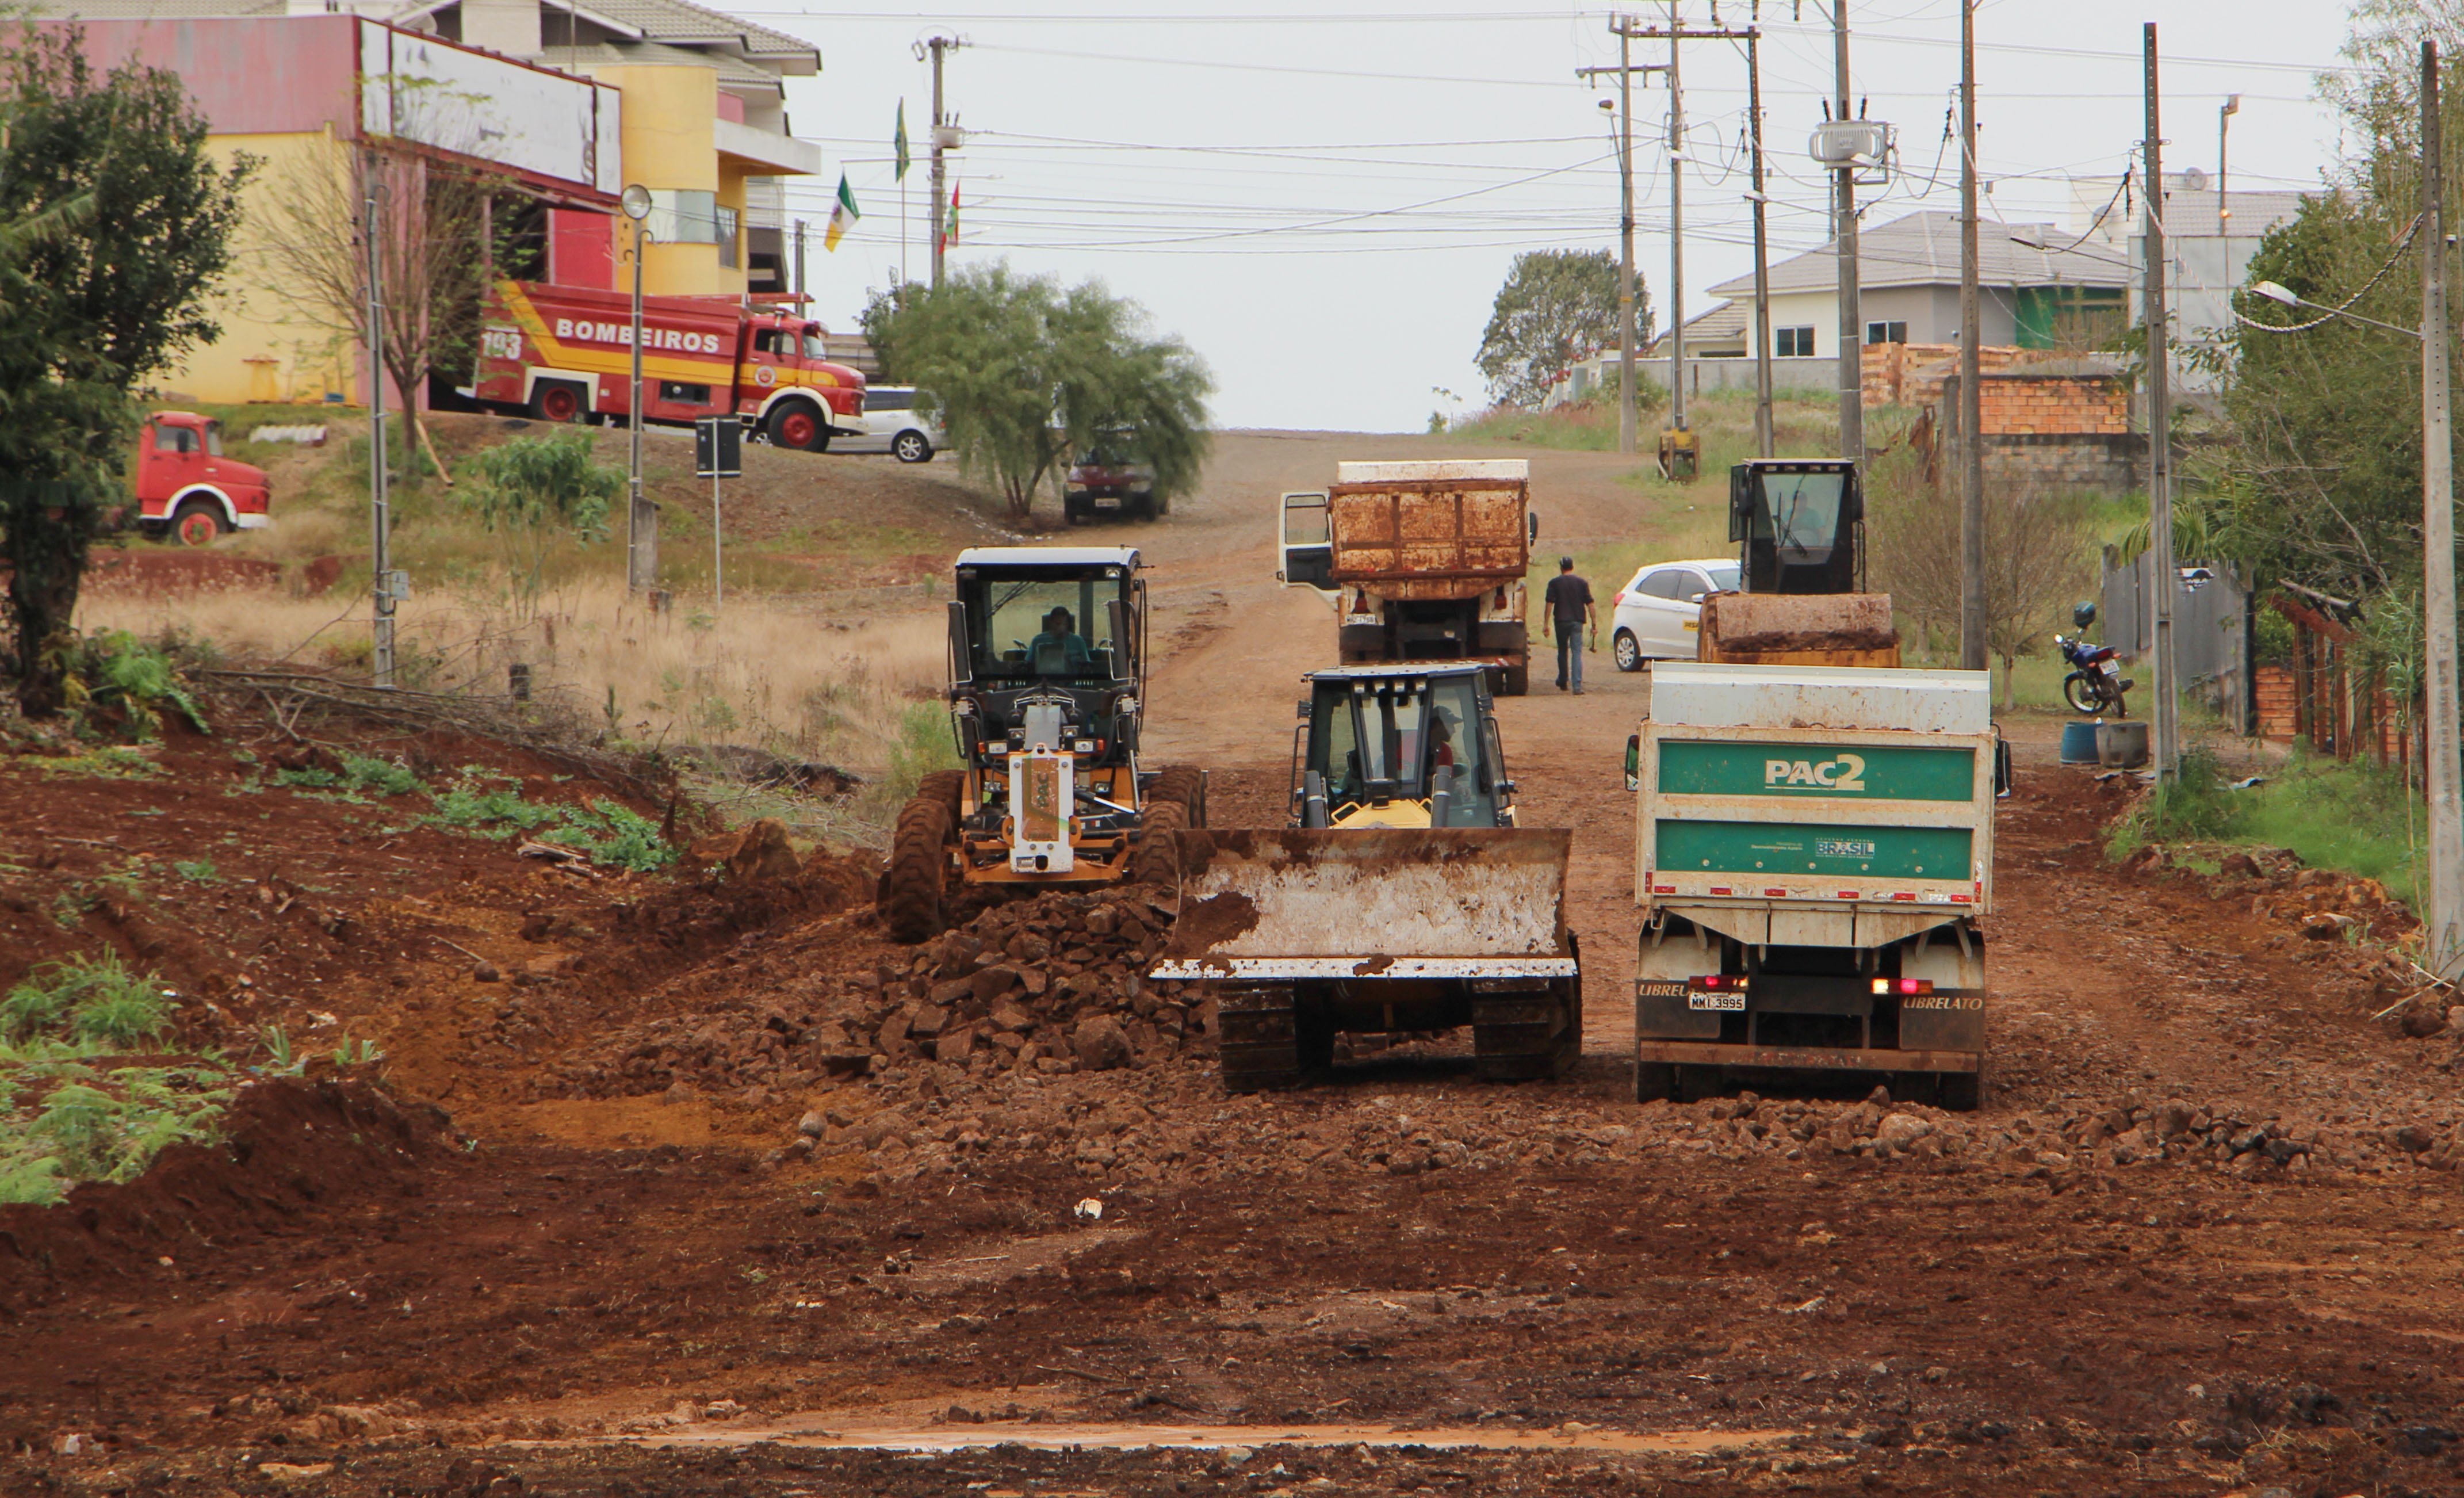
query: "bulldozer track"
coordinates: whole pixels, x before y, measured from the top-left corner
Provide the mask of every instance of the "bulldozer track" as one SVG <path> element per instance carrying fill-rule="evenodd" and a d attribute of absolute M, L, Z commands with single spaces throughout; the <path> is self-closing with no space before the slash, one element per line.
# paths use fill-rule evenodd
<path fill-rule="evenodd" d="M 1143 815 L 1141 828 L 1129 863 L 1128 875 L 1132 882 L 1173 885 L 1177 883 L 1177 853 L 1173 834 L 1193 825 L 1189 808 L 1179 800 L 1157 800 L 1149 804 Z"/>
<path fill-rule="evenodd" d="M 945 803 L 919 796 L 901 810 L 882 888 L 881 913 L 893 939 L 909 943 L 924 941 L 938 933 L 943 925 L 944 889 L 948 861 L 946 848 L 953 830 L 950 811 Z"/>
<path fill-rule="evenodd" d="M 1226 1093 L 1251 1092 L 1298 1086 L 1312 1072 L 1331 1066 L 1332 1035 L 1308 1035 L 1292 988 L 1282 985 L 1228 987 L 1218 994 L 1219 1068 Z"/>
<path fill-rule="evenodd" d="M 1485 1081 L 1538 1080 L 1563 1076 L 1579 1060 L 1583 1026 L 1580 974 L 1551 982 L 1547 990 L 1479 996 L 1473 1003 L 1473 1032 L 1476 1076 Z"/>

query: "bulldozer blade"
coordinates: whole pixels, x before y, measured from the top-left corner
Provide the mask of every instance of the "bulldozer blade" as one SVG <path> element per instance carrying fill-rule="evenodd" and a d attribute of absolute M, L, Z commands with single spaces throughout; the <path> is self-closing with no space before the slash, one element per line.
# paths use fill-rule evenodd
<path fill-rule="evenodd" d="M 1571 833 L 1561 829 L 1365 829 L 1195 830 L 1179 833 L 1179 912 L 1171 943 L 1152 970 L 1155 978 L 1199 980 L 1503 979 L 1571 978 L 1577 968 L 1564 921 L 1563 899 Z"/>

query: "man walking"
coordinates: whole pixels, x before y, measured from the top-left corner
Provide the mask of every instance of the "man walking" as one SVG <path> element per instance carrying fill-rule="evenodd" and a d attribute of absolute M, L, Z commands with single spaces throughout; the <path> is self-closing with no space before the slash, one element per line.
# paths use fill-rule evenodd
<path fill-rule="evenodd" d="M 1569 556 L 1560 558 L 1560 574 L 1549 582 L 1544 598 L 1543 640 L 1548 639 L 1552 623 L 1557 638 L 1557 689 L 1568 691 L 1570 674 L 1573 694 L 1583 695 L 1581 633 L 1588 624 L 1592 648 L 1596 648 L 1596 621 L 1592 593 L 1587 581 L 1573 572 L 1574 561 Z"/>

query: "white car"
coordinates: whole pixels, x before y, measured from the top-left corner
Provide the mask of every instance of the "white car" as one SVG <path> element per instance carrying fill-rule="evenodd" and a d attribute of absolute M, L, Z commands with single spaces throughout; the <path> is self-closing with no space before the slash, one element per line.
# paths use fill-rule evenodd
<path fill-rule="evenodd" d="M 889 452 L 904 463 L 927 462 L 945 442 L 944 433 L 936 418 L 925 416 L 916 409 L 916 389 L 909 386 L 872 386 L 866 390 L 862 421 L 867 430 L 859 436 L 834 435 L 830 442 L 830 451 L 851 453 Z"/>
<path fill-rule="evenodd" d="M 1617 593 L 1613 606 L 1613 653 L 1619 671 L 1639 671 L 1647 659 L 1696 659 L 1701 600 L 1709 592 L 1736 590 L 1740 584 L 1740 565 L 1734 559 L 1704 559 L 1645 565 Z"/>

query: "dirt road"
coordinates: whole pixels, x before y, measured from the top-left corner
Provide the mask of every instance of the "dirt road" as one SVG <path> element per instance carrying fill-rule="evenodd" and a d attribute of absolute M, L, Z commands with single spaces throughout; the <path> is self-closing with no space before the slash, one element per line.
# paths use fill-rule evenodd
<path fill-rule="evenodd" d="M 329 956 L 347 1024 L 391 1024 L 400 1110 L 345 1083 L 311 1086 L 244 1125 L 245 1157 L 202 1159 L 175 1181 L 83 1198 L 67 1220 L 0 1219 L 0 1491 L 846 1494 L 1293 1492 L 2427 1494 L 2464 1491 L 2464 1237 L 2453 1033 L 2412 1040 L 2391 1026 L 2365 950 L 2296 936 L 2293 877 L 2116 870 L 2099 851 L 2122 790 L 2051 764 L 2041 725 L 2000 828 L 1991 1101 L 1977 1116 L 1812 1094 L 1634 1106 L 1620 1063 L 1619 962 L 1632 944 L 1631 818 L 1617 765 L 1639 689 L 1600 657 L 1590 694 L 1506 702 L 1507 744 L 1532 824 L 1574 828 L 1573 914 L 1592 974 L 1586 1062 L 1561 1085 L 1482 1089 L 1447 1061 L 1364 1064 L 1335 1087 L 1225 1100 L 1199 1045 L 1155 1044 L 1119 1070 L 911 1059 L 868 1082 L 783 1060 L 804 1035 L 879 1016 L 882 993 L 955 955 L 893 947 L 863 911 L 678 893 L 671 918 L 613 917 L 621 899 L 499 864 L 435 880 L 397 864 L 382 940 Z M 1146 546 L 1172 651 L 1155 683 L 1153 735 L 1167 758 L 1211 765 L 1220 825 L 1281 818 L 1297 673 L 1332 652 L 1324 606 L 1271 584 L 1272 495 L 1328 479 L 1336 457 L 1424 452 L 1417 439 L 1233 435 L 1207 486 L 1165 523 L 1075 533 Z M 1640 501 L 1613 457 L 1534 454 L 1544 540 L 1619 536 Z M 516 995 L 474 985 L 416 922 L 547 977 Z M 0 839 L 55 836 L 21 795 L 0 797 Z M 782 1153 L 809 1108 L 817 1141 Z"/>

